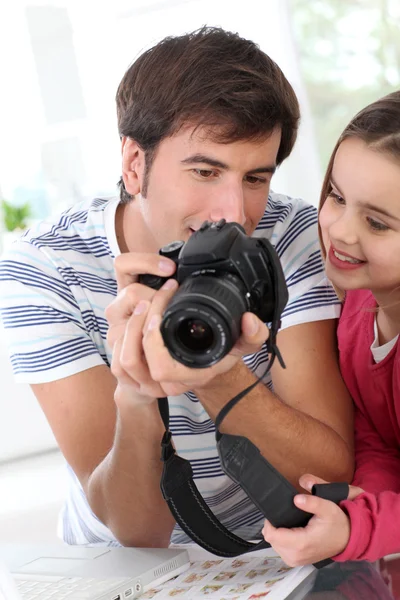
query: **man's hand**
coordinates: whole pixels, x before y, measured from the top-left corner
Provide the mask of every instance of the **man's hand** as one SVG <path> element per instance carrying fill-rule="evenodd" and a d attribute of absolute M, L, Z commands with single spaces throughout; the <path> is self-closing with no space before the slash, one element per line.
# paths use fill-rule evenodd
<path fill-rule="evenodd" d="M 256 352 L 268 338 L 269 332 L 267 326 L 251 313 L 245 313 L 242 318 L 242 334 L 230 353 L 215 365 L 205 369 L 193 369 L 185 366 L 173 359 L 164 344 L 160 331 L 161 319 L 167 305 L 179 286 L 174 279 L 168 280 L 160 290 L 156 291 L 137 282 L 138 274 L 147 273 L 166 276 L 175 272 L 175 263 L 167 259 L 162 259 L 157 255 L 131 253 L 119 256 L 115 263 L 118 286 L 118 295 L 106 310 L 106 316 L 109 323 L 108 341 L 113 350 L 112 371 L 118 382 L 116 398 L 127 389 L 135 391 L 135 398 L 142 398 L 145 403 L 160 397 L 179 394 L 206 385 L 215 377 L 232 369 L 242 356 Z"/>
<path fill-rule="evenodd" d="M 155 385 L 151 388 L 153 392 L 163 396 L 178 395 L 187 391 L 201 388 L 209 383 L 216 377 L 231 370 L 242 356 L 256 352 L 268 338 L 269 332 L 268 328 L 253 313 L 245 313 L 242 318 L 241 326 L 242 332 L 241 336 L 230 352 L 221 360 L 213 366 L 203 369 L 190 368 L 173 359 L 163 341 L 160 330 L 161 319 L 167 303 L 155 297 L 152 302 L 148 312 L 148 319 L 145 325 L 143 341 L 144 358 L 146 362 L 149 374 Z M 141 378 L 141 370 L 136 370 L 136 377 Z"/>
<path fill-rule="evenodd" d="M 350 522 L 348 517 L 339 506 L 332 502 L 315 496 L 301 494 L 294 497 L 294 504 L 300 509 L 313 514 L 305 528 L 275 528 L 266 520 L 263 531 L 264 537 L 280 555 L 288 566 L 297 566 L 311 564 L 336 555 L 342 552 L 347 545 L 350 537 Z M 299 481 L 302 488 L 310 491 L 314 483 L 328 483 L 321 479 L 310 475 L 303 475 Z M 360 488 L 350 486 L 348 499 L 352 500 L 364 491 Z"/>
<path fill-rule="evenodd" d="M 106 309 L 105 313 L 109 326 L 107 334 L 107 340 L 112 350 L 112 359 L 111 370 L 118 382 L 114 397 L 117 402 L 125 395 L 130 398 L 134 398 L 136 403 L 151 403 L 156 399 L 147 388 L 130 376 L 130 366 L 133 359 L 137 362 L 142 353 L 141 348 L 143 327 L 151 301 L 156 294 L 168 293 L 168 289 L 159 292 L 138 283 L 138 276 L 142 274 L 151 274 L 169 278 L 174 272 L 176 267 L 173 261 L 155 254 L 145 253 L 126 253 L 117 257 L 115 261 L 115 269 L 118 288 L 117 296 Z"/>

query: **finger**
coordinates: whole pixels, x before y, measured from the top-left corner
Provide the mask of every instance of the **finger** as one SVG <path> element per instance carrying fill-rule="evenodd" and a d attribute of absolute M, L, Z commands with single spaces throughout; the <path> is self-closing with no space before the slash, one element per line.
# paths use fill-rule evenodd
<path fill-rule="evenodd" d="M 129 285 L 123 289 L 111 303 L 107 307 L 105 311 L 106 318 L 111 327 L 120 324 L 125 324 L 132 314 L 137 304 L 142 300 L 151 301 L 156 293 L 156 291 L 144 285 L 136 283 Z"/>
<path fill-rule="evenodd" d="M 305 474 L 301 476 L 299 480 L 300 486 L 310 492 L 314 484 L 324 484 L 328 483 L 328 482 L 316 476 L 309 474 Z"/>
<path fill-rule="evenodd" d="M 337 510 L 341 510 L 336 504 L 331 501 L 316 496 L 301 494 L 299 494 L 294 497 L 294 503 L 297 507 L 306 512 L 313 514 L 322 519 L 329 519 Z"/>
<path fill-rule="evenodd" d="M 186 386 L 186 382 L 190 381 L 190 389 L 195 388 L 198 382 L 203 383 L 211 377 L 212 371 L 212 367 L 207 369 L 193 369 L 185 366 L 173 358 L 165 345 L 160 331 L 161 315 L 155 313 L 150 320 L 143 339 L 143 347 L 151 378 L 157 382 L 162 382 L 163 389 L 168 390 L 168 395 L 176 395 L 176 392 L 171 391 L 177 389 L 176 383 L 180 382 L 184 388 Z"/>
<path fill-rule="evenodd" d="M 365 492 L 364 491 L 362 488 L 355 486 L 349 486 L 349 491 L 348 498 L 349 500 L 353 500 L 359 495 Z"/>
<path fill-rule="evenodd" d="M 248 312 L 243 314 L 241 324 L 241 335 L 232 352 L 233 354 L 238 355 L 238 354 L 242 355 L 254 353 L 260 348 L 269 337 L 269 328 L 259 319 L 252 313 Z"/>
<path fill-rule="evenodd" d="M 158 275 L 164 277 L 170 276 L 175 272 L 176 266 L 173 260 L 161 256 L 157 254 L 147 253 L 128 252 L 117 256 L 114 262 L 118 291 L 135 282 L 138 280 L 138 275 L 147 274 Z"/>
<path fill-rule="evenodd" d="M 269 540 L 269 538 L 273 535 L 276 530 L 276 528 L 267 520 L 265 520 L 264 523 L 263 530 L 262 528 L 262 533 L 264 537 L 268 542 Z"/>
<path fill-rule="evenodd" d="M 295 528 L 291 529 L 287 528 L 277 528 L 273 527 L 270 523 L 266 522 L 262 532 L 265 540 L 271 544 L 275 549 L 282 548 L 292 547 L 296 541 L 296 543 L 301 542 L 302 534 L 304 535 L 304 528 Z"/>
<path fill-rule="evenodd" d="M 123 342 L 123 338 L 119 338 L 115 343 L 114 346 L 111 363 L 111 371 L 114 376 L 117 380 L 120 385 L 125 386 L 132 386 L 137 392 L 140 387 L 138 383 L 132 380 L 123 368 L 120 362 L 120 355 Z"/>
<path fill-rule="evenodd" d="M 294 543 L 299 544 L 303 538 L 307 535 L 306 528 L 302 527 L 288 528 L 281 527 L 277 528 L 272 525 L 268 520 L 265 520 L 262 532 L 266 541 L 267 541 L 276 548 L 291 547 Z"/>
<path fill-rule="evenodd" d="M 150 378 L 149 370 L 144 355 L 142 342 L 143 340 L 143 328 L 151 303 L 143 300 L 136 306 L 132 315 L 126 325 L 123 341 L 120 353 L 120 362 L 123 369 L 129 376 L 132 379 L 140 384 L 148 383 Z"/>
<path fill-rule="evenodd" d="M 125 331 L 125 322 L 117 325 L 109 325 L 106 336 L 107 342 L 114 354 L 114 348 L 115 344 L 118 340 L 123 338 Z"/>
<path fill-rule="evenodd" d="M 178 284 L 176 280 L 172 279 L 168 279 L 160 289 L 155 294 L 152 299 L 151 305 L 144 326 L 144 332 L 147 328 L 149 322 L 154 315 L 162 316 L 168 304 L 172 297 L 178 289 Z"/>
<path fill-rule="evenodd" d="M 160 327 L 162 318 L 160 314 L 153 314 L 146 327 L 143 338 L 143 347 L 149 370 L 150 376 L 156 381 L 161 381 L 166 380 L 173 381 L 176 368 L 178 364 L 171 356 L 165 345 L 161 334 Z"/>

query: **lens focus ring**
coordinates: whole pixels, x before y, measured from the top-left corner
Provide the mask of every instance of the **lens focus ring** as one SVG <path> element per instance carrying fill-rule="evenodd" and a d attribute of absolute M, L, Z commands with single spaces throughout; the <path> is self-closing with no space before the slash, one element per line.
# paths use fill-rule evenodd
<path fill-rule="evenodd" d="M 207 274 L 186 279 L 172 299 L 165 312 L 161 328 L 164 341 L 172 356 L 185 365 L 197 368 L 205 368 L 217 362 L 230 351 L 240 335 L 241 316 L 248 309 L 246 292 L 240 278 L 227 273 L 220 276 L 211 276 Z"/>

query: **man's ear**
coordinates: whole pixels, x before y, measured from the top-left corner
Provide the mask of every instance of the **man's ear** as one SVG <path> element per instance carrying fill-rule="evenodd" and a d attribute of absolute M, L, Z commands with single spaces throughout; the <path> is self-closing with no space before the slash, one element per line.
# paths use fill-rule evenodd
<path fill-rule="evenodd" d="M 125 186 L 127 192 L 133 196 L 140 193 L 142 184 L 145 166 L 145 159 L 144 152 L 138 144 L 132 139 L 124 136 L 121 140 L 122 145 L 121 149 L 122 153 L 122 176 Z"/>

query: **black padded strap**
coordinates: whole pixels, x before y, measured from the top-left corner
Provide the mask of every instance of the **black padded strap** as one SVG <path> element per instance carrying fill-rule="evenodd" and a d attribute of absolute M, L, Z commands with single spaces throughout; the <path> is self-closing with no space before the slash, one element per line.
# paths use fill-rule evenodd
<path fill-rule="evenodd" d="M 223 557 L 234 557 L 252 551 L 270 547 L 268 543 L 263 540 L 258 543 L 252 543 L 242 539 L 229 531 L 214 515 L 200 494 L 193 480 L 193 474 L 190 462 L 174 454 L 165 462 L 161 481 L 161 490 L 166 501 L 177 522 L 190 538 L 206 550 Z"/>
<path fill-rule="evenodd" d="M 161 492 L 177 522 L 191 539 L 207 550 L 219 556 L 232 557 L 252 551 L 270 547 L 268 543 L 263 540 L 257 544 L 246 541 L 230 532 L 214 515 L 200 494 L 194 482 L 192 468 L 189 461 L 180 457 L 176 454 L 172 444 L 171 433 L 169 429 L 169 411 L 168 398 L 158 398 L 158 406 L 165 428 L 161 444 L 162 448 L 161 458 L 164 464 L 161 480 Z"/>
<path fill-rule="evenodd" d="M 165 432 L 162 439 L 162 450 L 161 457 L 164 464 L 161 482 L 161 491 L 175 519 L 185 533 L 200 546 L 218 556 L 225 557 L 234 557 L 245 553 L 270 547 L 269 543 L 263 540 L 258 543 L 252 543 L 241 538 L 230 532 L 214 515 L 200 494 L 193 480 L 193 472 L 190 462 L 177 455 L 172 444 L 171 433 L 169 429 L 169 410 L 167 398 L 158 398 L 158 404 L 161 417 L 165 426 Z M 322 497 L 329 499 L 337 503 L 348 496 L 348 484 L 319 484 L 313 487 L 313 494 Z M 318 569 L 330 563 L 330 559 L 314 564 Z"/>

